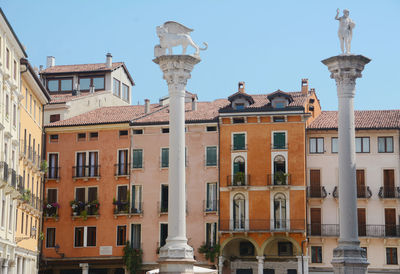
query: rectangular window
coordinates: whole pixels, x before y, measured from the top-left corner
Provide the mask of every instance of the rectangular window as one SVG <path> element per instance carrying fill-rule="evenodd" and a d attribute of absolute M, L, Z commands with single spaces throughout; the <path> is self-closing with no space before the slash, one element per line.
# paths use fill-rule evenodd
<path fill-rule="evenodd" d="M 13 66 L 14 64 L 13 69 L 13 79 L 16 80 L 17 74 L 17 63 L 14 59 Z"/>
<path fill-rule="evenodd" d="M 206 147 L 206 166 L 217 166 L 217 147 L 215 146 L 210 146 Z"/>
<path fill-rule="evenodd" d="M 285 117 L 283 116 L 274 116 L 273 118 L 273 122 L 285 122 Z"/>
<path fill-rule="evenodd" d="M 77 247 L 83 247 L 84 245 L 84 227 L 75 227 L 75 237 L 74 246 Z"/>
<path fill-rule="evenodd" d="M 166 239 L 168 235 L 168 224 L 163 224 L 165 223 L 161 224 L 160 225 L 160 247 L 164 246 L 166 242 Z"/>
<path fill-rule="evenodd" d="M 119 98 L 120 96 L 120 81 L 114 78 L 113 79 L 113 91 L 114 95 L 118 96 Z"/>
<path fill-rule="evenodd" d="M 122 246 L 126 244 L 126 225 L 121 225 L 123 226 L 117 226 L 117 246 Z"/>
<path fill-rule="evenodd" d="M 37 105 L 36 100 L 34 100 L 33 111 L 33 118 L 35 122 L 36 120 L 36 110 L 37 106 L 36 103 Z"/>
<path fill-rule="evenodd" d="M 331 152 L 334 153 L 338 153 L 338 138 L 336 137 L 332 137 L 331 140 Z"/>
<path fill-rule="evenodd" d="M 48 204 L 52 204 L 57 202 L 57 189 L 47 189 L 47 200 Z"/>
<path fill-rule="evenodd" d="M 58 167 L 59 166 L 58 161 L 58 154 L 56 153 L 50 153 L 49 156 L 48 168 L 48 172 L 47 177 L 51 179 L 55 179 L 59 178 Z"/>
<path fill-rule="evenodd" d="M 207 183 L 206 202 L 206 211 L 217 211 L 218 206 L 217 195 L 217 183 Z"/>
<path fill-rule="evenodd" d="M 233 118 L 233 122 L 234 124 L 241 123 L 245 123 L 245 119 L 243 117 L 239 117 L 237 118 Z"/>
<path fill-rule="evenodd" d="M 15 104 L 13 104 L 13 126 L 16 127 L 17 115 L 17 109 Z"/>
<path fill-rule="evenodd" d="M 6 98 L 5 107 L 6 116 L 8 119 L 9 115 L 9 96 L 10 95 L 6 94 Z"/>
<path fill-rule="evenodd" d="M 161 131 L 163 133 L 169 133 L 169 128 L 162 128 Z"/>
<path fill-rule="evenodd" d="M 117 201 L 125 203 L 129 202 L 128 201 L 128 196 L 127 194 L 128 190 L 128 186 L 126 185 L 121 185 L 117 187 Z"/>
<path fill-rule="evenodd" d="M 59 138 L 58 134 L 52 134 L 51 136 L 50 134 L 49 141 L 51 143 L 57 143 L 59 139 Z"/>
<path fill-rule="evenodd" d="M 51 248 L 55 247 L 55 243 L 56 229 L 54 228 L 47 228 L 46 231 L 46 248 Z"/>
<path fill-rule="evenodd" d="M 206 223 L 206 245 L 212 247 L 210 246 L 214 246 L 216 243 L 217 225 L 217 223 Z"/>
<path fill-rule="evenodd" d="M 315 153 L 324 153 L 324 138 L 322 137 L 318 137 L 320 138 L 310 138 L 309 141 L 309 152 L 310 154 Z"/>
<path fill-rule="evenodd" d="M 60 79 L 49 79 L 47 82 L 47 86 L 49 91 L 51 92 L 68 91 L 72 91 L 72 78 L 62 78 Z"/>
<path fill-rule="evenodd" d="M 293 254 L 293 252 L 292 243 L 288 242 L 278 242 L 278 255 L 281 256 L 292 256 Z"/>
<path fill-rule="evenodd" d="M 86 139 L 86 133 L 78 133 L 77 136 L 77 140 L 80 141 L 85 141 Z"/>
<path fill-rule="evenodd" d="M 322 263 L 322 247 L 320 246 L 312 246 L 311 249 L 311 262 L 314 263 Z"/>
<path fill-rule="evenodd" d="M 141 213 L 142 211 L 142 186 L 140 185 L 133 185 L 132 188 L 132 199 L 131 212 L 134 213 Z"/>
<path fill-rule="evenodd" d="M 28 102 L 28 90 L 26 87 L 25 92 L 25 107 L 27 110 Z"/>
<path fill-rule="evenodd" d="M 118 150 L 118 157 L 117 172 L 117 176 L 121 176 L 128 175 L 129 173 L 128 154 L 128 149 L 121 149 L 123 150 Z"/>
<path fill-rule="evenodd" d="M 85 77 L 79 78 L 79 89 L 83 91 L 87 91 L 91 89 L 89 88 L 92 86 L 94 86 L 95 90 L 104 90 L 105 86 L 105 83 L 104 76 L 100 76 L 102 77 Z"/>
<path fill-rule="evenodd" d="M 161 151 L 161 168 L 168 168 L 169 166 L 169 148 L 162 148 Z"/>
<path fill-rule="evenodd" d="M 98 132 L 90 132 L 90 140 L 98 140 Z"/>
<path fill-rule="evenodd" d="M 284 132 L 274 132 L 273 135 L 273 149 L 285 149 L 286 147 L 286 133 Z"/>
<path fill-rule="evenodd" d="M 96 227 L 87 227 L 87 246 L 96 246 Z"/>
<path fill-rule="evenodd" d="M 10 52 L 8 48 L 6 48 L 6 68 L 9 69 L 10 67 Z"/>
<path fill-rule="evenodd" d="M 370 151 L 370 138 L 368 137 L 356 137 L 355 144 L 356 142 L 356 152 L 359 153 L 369 153 Z"/>
<path fill-rule="evenodd" d="M 165 213 L 168 212 L 168 185 L 162 184 L 161 187 L 161 196 L 160 211 L 161 213 Z"/>
<path fill-rule="evenodd" d="M 393 152 L 393 137 L 378 137 L 378 152 L 381 153 L 389 153 Z"/>
<path fill-rule="evenodd" d="M 143 134 L 143 129 L 137 129 L 132 131 L 134 135 L 135 134 L 138 135 L 139 134 Z"/>
<path fill-rule="evenodd" d="M 397 265 L 398 263 L 397 252 L 397 248 L 386 248 L 386 263 L 389 264 Z"/>
<path fill-rule="evenodd" d="M 122 85 L 122 99 L 129 102 L 129 87 L 127 85 L 123 84 Z"/>
<path fill-rule="evenodd" d="M 206 129 L 207 132 L 213 132 L 217 131 L 217 127 L 215 126 L 207 126 Z"/>
<path fill-rule="evenodd" d="M 51 115 L 50 116 L 50 123 L 51 123 L 55 122 L 60 121 L 60 114 L 53 114 Z"/>
<path fill-rule="evenodd" d="M 142 168 L 143 166 L 143 150 L 141 149 L 133 149 L 132 152 L 132 168 Z"/>
<path fill-rule="evenodd" d="M 119 136 L 120 138 L 123 137 L 127 137 L 128 135 L 128 130 L 120 130 L 119 132 Z"/>
<path fill-rule="evenodd" d="M 245 133 L 235 133 L 237 134 L 233 134 L 233 150 L 244 150 L 246 149 L 245 138 Z"/>
<path fill-rule="evenodd" d="M 131 224 L 131 247 L 134 248 L 138 249 L 141 248 L 141 224 Z"/>
<path fill-rule="evenodd" d="M 72 91 L 72 79 L 61 79 L 60 81 L 60 85 L 61 91 Z"/>

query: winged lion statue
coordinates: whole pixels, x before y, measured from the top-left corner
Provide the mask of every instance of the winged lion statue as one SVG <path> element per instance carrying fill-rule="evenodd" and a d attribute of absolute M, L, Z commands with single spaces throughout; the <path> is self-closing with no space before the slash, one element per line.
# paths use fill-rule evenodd
<path fill-rule="evenodd" d="M 157 57 L 166 54 L 166 49 L 168 49 L 168 54 L 171 55 L 173 54 L 173 47 L 181 45 L 182 47 L 182 54 L 185 55 L 188 45 L 192 46 L 195 50 L 195 55 L 199 55 L 199 50 L 205 50 L 208 48 L 208 44 L 204 42 L 205 47 L 201 48 L 195 43 L 193 41 L 190 34 L 193 30 L 179 23 L 173 21 L 169 21 L 160 26 L 157 26 L 156 31 L 157 35 L 160 40 L 160 45 L 155 45 L 155 56 Z"/>

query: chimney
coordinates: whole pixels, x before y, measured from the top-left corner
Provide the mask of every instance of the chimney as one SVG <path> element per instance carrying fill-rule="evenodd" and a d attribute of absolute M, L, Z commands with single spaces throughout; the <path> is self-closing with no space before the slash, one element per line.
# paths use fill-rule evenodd
<path fill-rule="evenodd" d="M 106 68 L 111 68 L 112 66 L 112 57 L 111 53 L 107 53 L 106 58 Z"/>
<path fill-rule="evenodd" d="M 308 80 L 307 78 L 303 78 L 301 82 L 301 93 L 305 95 L 308 93 Z"/>
<path fill-rule="evenodd" d="M 55 66 L 55 57 L 51 56 L 47 56 L 47 59 L 46 68 L 49 68 Z"/>
<path fill-rule="evenodd" d="M 245 82 L 242 81 L 238 83 L 238 91 L 242 93 L 246 92 L 245 91 Z"/>
<path fill-rule="evenodd" d="M 196 97 L 193 97 L 192 100 L 192 111 L 196 111 L 197 109 L 197 101 Z"/>
<path fill-rule="evenodd" d="M 150 100 L 148 99 L 143 100 L 145 101 L 145 107 L 144 111 L 145 113 L 149 113 L 150 107 Z"/>

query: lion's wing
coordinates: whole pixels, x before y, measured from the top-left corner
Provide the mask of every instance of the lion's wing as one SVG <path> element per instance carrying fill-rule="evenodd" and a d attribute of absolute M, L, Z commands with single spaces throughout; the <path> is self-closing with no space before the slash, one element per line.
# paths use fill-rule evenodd
<path fill-rule="evenodd" d="M 167 29 L 168 33 L 179 34 L 187 34 L 189 35 L 193 30 L 179 23 L 173 21 L 169 21 L 164 23 L 164 28 Z"/>

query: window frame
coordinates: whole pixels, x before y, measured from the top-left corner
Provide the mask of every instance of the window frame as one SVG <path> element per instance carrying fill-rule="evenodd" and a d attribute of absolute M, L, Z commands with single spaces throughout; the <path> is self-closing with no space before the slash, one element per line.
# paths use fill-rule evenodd
<path fill-rule="evenodd" d="M 144 156 L 143 158 L 143 149 L 139 148 L 133 148 L 132 151 L 132 164 L 131 168 L 134 169 L 142 169 L 144 167 L 143 160 Z M 140 162 L 140 166 L 135 166 L 135 162 L 134 158 L 135 160 L 134 154 L 135 156 L 135 152 L 139 152 L 140 151 L 141 153 Z"/>
<path fill-rule="evenodd" d="M 68 93 L 72 91 L 73 89 L 73 77 L 60 77 L 56 78 L 50 78 L 46 79 L 46 86 L 47 90 L 51 93 Z M 61 85 L 62 80 L 71 80 L 71 89 L 67 90 L 63 90 L 61 89 L 62 83 Z M 48 86 L 49 82 L 50 81 L 58 81 L 58 86 L 57 90 L 51 91 Z"/>
<path fill-rule="evenodd" d="M 49 137 L 49 143 L 58 143 L 59 141 L 59 134 L 50 134 Z M 57 136 L 57 138 L 52 138 L 53 136 Z"/>
<path fill-rule="evenodd" d="M 118 97 L 121 97 L 121 81 L 114 77 L 113 78 L 113 94 Z M 118 87 L 117 91 L 116 88 L 116 87 Z"/>
<path fill-rule="evenodd" d="M 46 230 L 46 240 L 45 247 L 48 248 L 55 248 L 56 242 L 56 228 L 54 227 L 47 227 Z M 54 241 L 52 246 L 49 246 L 48 243 L 49 243 L 48 241 L 49 229 L 53 230 L 54 232 L 53 239 Z M 22 217 L 23 219 L 23 216 Z"/>
<path fill-rule="evenodd" d="M 130 90 L 129 86 L 123 83 L 122 84 L 122 91 L 121 93 L 122 99 L 128 102 L 130 101 Z M 125 91 L 126 93 L 126 98 L 125 95 Z"/>
<path fill-rule="evenodd" d="M 386 247 L 385 251 L 386 263 L 388 265 L 398 265 L 398 260 L 397 247 Z M 388 251 L 390 250 L 395 251 L 395 254 L 393 254 L 393 252 L 389 252 L 391 253 L 390 255 L 394 261 L 392 262 L 391 260 L 389 263 L 388 258 Z M 395 258 L 394 256 L 395 255 Z"/>
<path fill-rule="evenodd" d="M 116 241 L 116 246 L 122 246 L 126 245 L 127 235 L 127 225 L 117 225 L 117 232 L 116 230 L 117 234 Z M 120 239 L 120 230 L 118 229 L 123 228 L 124 228 L 125 231 L 123 232 L 124 234 L 124 238 L 122 239 Z"/>
<path fill-rule="evenodd" d="M 86 76 L 82 76 L 78 77 L 78 82 L 80 91 L 90 91 L 90 86 L 94 85 L 93 84 L 93 79 L 96 78 L 102 78 L 103 80 L 103 88 L 99 89 L 98 90 L 95 86 L 95 91 L 100 91 L 105 90 L 105 75 L 88 75 Z M 82 88 L 80 84 L 81 79 L 90 79 L 89 89 L 83 89 Z"/>
<path fill-rule="evenodd" d="M 232 146 L 232 150 L 239 151 L 247 150 L 247 132 L 232 132 L 231 141 Z M 242 148 L 236 148 L 235 143 L 235 136 L 238 135 L 244 135 L 244 147 Z"/>
<path fill-rule="evenodd" d="M 169 147 L 162 147 L 160 150 L 160 168 L 162 169 L 169 168 Z M 163 161 L 163 157 L 164 151 L 167 151 L 168 155 L 167 159 L 168 159 L 167 163 L 165 164 Z"/>
<path fill-rule="evenodd" d="M 311 246 L 310 253 L 311 251 L 311 263 L 323 263 L 323 257 L 322 250 L 322 246 Z M 316 249 L 318 250 L 313 250 Z M 319 256 L 320 254 L 320 258 Z"/>
<path fill-rule="evenodd" d="M 325 145 L 324 137 L 310 137 L 309 140 L 309 154 L 323 154 L 325 151 L 324 147 Z M 315 140 L 315 152 L 313 152 L 311 151 L 312 147 L 311 142 L 313 140 Z M 322 151 L 319 150 L 319 148 L 318 141 L 321 140 L 322 138 Z"/>
<path fill-rule="evenodd" d="M 379 136 L 377 140 L 378 149 L 378 153 L 393 153 L 394 151 L 394 140 L 393 136 Z M 384 139 L 384 151 L 380 151 L 379 146 L 379 141 L 380 139 Z M 391 139 L 391 145 L 392 143 L 391 151 L 388 150 L 388 148 L 387 139 Z"/>
<path fill-rule="evenodd" d="M 356 153 L 370 153 L 370 137 L 362 136 L 358 137 L 355 137 L 356 140 L 355 141 L 356 144 L 355 149 Z M 364 146 L 364 139 L 367 139 L 368 141 L 368 151 L 365 151 Z M 361 151 L 357 151 L 357 139 L 359 139 L 361 143 Z"/>
<path fill-rule="evenodd" d="M 131 223 L 131 227 L 130 240 L 130 244 L 132 248 L 137 248 L 141 248 L 142 242 L 142 227 L 141 223 Z M 132 238 L 133 228 L 133 226 L 138 227 L 139 227 L 139 231 L 140 235 L 139 239 L 139 243 L 136 243 L 135 247 L 134 246 L 134 242 Z"/>
<path fill-rule="evenodd" d="M 205 165 L 208 167 L 217 167 L 218 165 L 218 146 L 206 146 L 205 149 Z M 214 148 L 215 148 L 215 164 L 212 163 L 208 161 L 208 152 L 209 154 L 208 150 Z"/>
<path fill-rule="evenodd" d="M 331 153 L 333 154 L 337 154 L 338 152 L 338 137 L 331 137 Z M 336 140 L 337 151 L 334 151 L 333 146 L 333 142 L 334 144 L 333 140 Z"/>
<path fill-rule="evenodd" d="M 271 138 L 272 149 L 280 150 L 285 149 L 287 149 L 288 145 L 288 140 L 287 131 L 272 131 Z M 282 147 L 277 147 L 275 143 L 275 134 L 284 134 L 284 146 Z"/>

